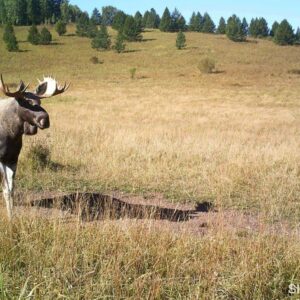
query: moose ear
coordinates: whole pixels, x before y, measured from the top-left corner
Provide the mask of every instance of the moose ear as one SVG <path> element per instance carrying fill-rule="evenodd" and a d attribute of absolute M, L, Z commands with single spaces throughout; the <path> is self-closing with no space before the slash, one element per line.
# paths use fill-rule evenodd
<path fill-rule="evenodd" d="M 45 94 L 45 93 L 47 90 L 47 82 L 42 82 L 41 85 L 40 83 L 36 89 L 36 95 L 40 96 L 44 94 Z"/>

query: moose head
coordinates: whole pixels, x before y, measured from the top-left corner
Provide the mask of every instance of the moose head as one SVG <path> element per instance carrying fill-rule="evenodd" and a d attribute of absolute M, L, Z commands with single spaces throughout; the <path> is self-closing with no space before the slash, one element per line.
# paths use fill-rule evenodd
<path fill-rule="evenodd" d="M 0 101 L 0 172 L 2 176 L 3 189 L 3 193 L 6 204 L 9 219 L 12 219 L 13 207 L 13 186 L 14 178 L 17 167 L 18 159 L 22 146 L 22 138 L 23 134 L 31 135 L 35 135 L 39 129 L 44 129 L 49 128 L 50 124 L 49 116 L 45 109 L 41 107 L 41 99 L 48 98 L 60 94 L 66 91 L 69 86 L 65 83 L 63 87 L 59 86 L 54 78 L 50 77 L 45 77 L 38 85 L 34 92 L 27 92 L 28 84 L 26 87 L 22 80 L 16 91 L 12 93 L 4 81 L 2 75 L 0 77 L 0 90 L 10 99 L 4 99 Z"/>
<path fill-rule="evenodd" d="M 23 81 L 21 81 L 16 91 L 12 93 L 4 82 L 1 74 L 0 89 L 6 96 L 14 98 L 18 103 L 18 115 L 23 122 L 23 133 L 27 135 L 33 135 L 37 134 L 38 129 L 44 129 L 49 128 L 50 124 L 49 115 L 41 105 L 41 99 L 48 98 L 65 92 L 68 88 L 70 86 L 65 83 L 63 87 L 60 87 L 55 79 L 51 77 L 45 77 L 42 81 L 38 80 L 39 84 L 36 88 L 35 92 L 27 92 L 28 84 L 26 87 Z"/>

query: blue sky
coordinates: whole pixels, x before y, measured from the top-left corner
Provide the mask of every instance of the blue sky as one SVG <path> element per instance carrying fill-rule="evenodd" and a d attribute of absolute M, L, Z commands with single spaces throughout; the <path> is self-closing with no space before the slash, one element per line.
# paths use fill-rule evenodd
<path fill-rule="evenodd" d="M 188 22 L 193 11 L 199 11 L 203 14 L 206 10 L 217 24 L 219 19 L 222 16 L 227 18 L 234 13 L 241 17 L 246 17 L 249 22 L 252 17 L 258 17 L 262 16 L 266 18 L 270 26 L 275 20 L 280 21 L 285 18 L 292 24 L 294 28 L 300 27 L 300 0 L 253 0 L 249 1 L 235 0 L 177 0 L 169 1 L 155 0 L 149 1 L 127 0 L 120 1 L 112 0 L 108 1 L 90 0 L 70 0 L 71 4 L 76 4 L 83 10 L 90 12 L 96 7 L 100 10 L 102 6 L 110 5 L 114 6 L 130 14 L 134 14 L 138 10 L 143 13 L 144 11 L 153 7 L 161 15 L 167 5 L 171 12 L 176 7 L 184 16 Z"/>

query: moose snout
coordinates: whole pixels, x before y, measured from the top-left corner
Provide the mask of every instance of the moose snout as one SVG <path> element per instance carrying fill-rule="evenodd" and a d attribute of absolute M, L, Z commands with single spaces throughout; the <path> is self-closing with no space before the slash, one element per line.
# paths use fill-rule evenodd
<path fill-rule="evenodd" d="M 40 129 L 46 129 L 50 127 L 50 123 L 49 116 L 48 114 L 44 114 L 40 115 L 37 119 L 37 124 Z"/>

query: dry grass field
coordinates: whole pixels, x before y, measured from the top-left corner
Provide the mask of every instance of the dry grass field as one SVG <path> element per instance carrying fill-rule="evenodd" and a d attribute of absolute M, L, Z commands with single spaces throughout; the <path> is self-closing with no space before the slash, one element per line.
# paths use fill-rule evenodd
<path fill-rule="evenodd" d="M 54 44 L 49 46 L 33 46 L 26 42 L 27 28 L 16 28 L 21 53 L 8 53 L 0 42 L 0 70 L 6 82 L 13 83 L 20 79 L 35 84 L 35 78 L 52 73 L 60 81 L 72 82 L 70 90 L 62 96 L 44 101 L 44 106 L 50 114 L 51 128 L 35 137 L 26 137 L 16 180 L 17 190 L 27 198 L 29 193 L 52 192 L 95 191 L 108 194 L 122 193 L 129 197 L 139 196 L 149 203 L 161 197 L 167 203 L 192 205 L 198 202 L 209 201 L 218 212 L 236 211 L 242 215 L 250 215 L 259 221 L 254 230 L 228 230 L 226 216 L 221 220 L 219 225 L 200 235 L 187 234 L 184 230 L 172 230 L 166 220 L 157 227 L 154 220 L 108 220 L 97 222 L 65 221 L 61 219 L 50 219 L 21 212 L 13 224 L 9 227 L 2 208 L 0 223 L 0 290 L 2 298 L 67 299 L 292 299 L 288 293 L 289 283 L 300 284 L 300 244 L 298 230 L 300 214 L 300 76 L 292 70 L 300 70 L 300 47 L 280 47 L 267 40 L 250 40 L 246 43 L 233 43 L 223 36 L 187 33 L 187 48 L 178 52 L 175 47 L 175 34 L 152 31 L 144 32 L 144 42 L 128 44 L 126 53 L 100 52 L 91 49 L 89 39 L 73 36 L 74 27 L 69 27 L 69 36 L 58 37 L 52 29 Z M 51 155 L 47 167 L 34 169 L 32 160 L 32 145 L 44 145 Z M 217 71 L 212 74 L 201 74 L 197 66 L 204 56 L 215 60 Z M 290 228 L 285 233 L 266 230 L 271 226 Z M 98 57 L 101 63 L 95 65 L 89 61 L 92 56 Z M 134 68 L 137 72 L 132 80 L 130 70 Z"/>

